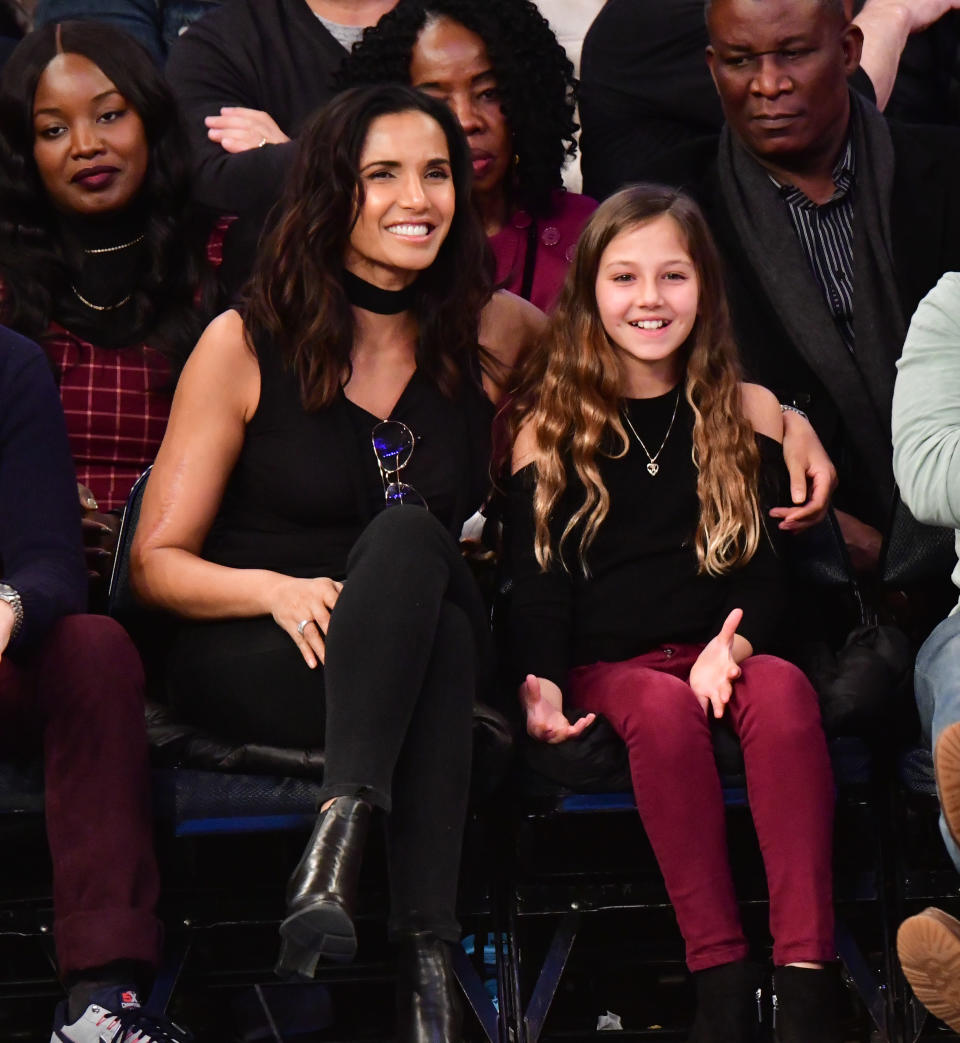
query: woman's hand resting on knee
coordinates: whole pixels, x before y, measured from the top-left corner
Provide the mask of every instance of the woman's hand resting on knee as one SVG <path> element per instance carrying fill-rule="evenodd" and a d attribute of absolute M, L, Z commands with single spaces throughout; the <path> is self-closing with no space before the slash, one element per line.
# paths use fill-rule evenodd
<path fill-rule="evenodd" d="M 569 723 L 562 710 L 562 693 L 560 688 L 552 681 L 529 674 L 519 689 L 519 697 L 526 714 L 528 734 L 535 739 L 554 744 L 579 736 L 595 719 L 595 713 L 589 713 L 574 724 Z"/>
<path fill-rule="evenodd" d="M 324 577 L 309 579 L 280 576 L 270 596 L 271 613 L 276 623 L 289 634 L 311 669 L 315 668 L 318 662 L 323 663 L 325 658 L 325 637 L 332 612 L 343 586 L 341 582 Z M 302 629 L 299 624 L 308 621 Z"/>
<path fill-rule="evenodd" d="M 739 663 L 752 654 L 752 647 L 746 639 L 736 633 L 743 616 L 743 610 L 738 608 L 730 612 L 723 625 L 719 634 L 705 646 L 691 669 L 688 682 L 706 714 L 712 705 L 715 719 L 722 717 L 727 703 L 732 695 L 732 684 L 741 674 Z"/>

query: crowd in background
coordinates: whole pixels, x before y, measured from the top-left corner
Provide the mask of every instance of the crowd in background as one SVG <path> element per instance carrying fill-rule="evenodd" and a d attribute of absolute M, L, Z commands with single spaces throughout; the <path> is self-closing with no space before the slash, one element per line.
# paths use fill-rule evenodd
<path fill-rule="evenodd" d="M 371 818 L 385 816 L 391 888 L 390 935 L 398 950 L 398 1039 L 458 1040 L 461 1014 L 450 966 L 475 701 L 497 702 L 531 743 L 576 744 L 602 714 L 627 746 L 636 803 L 665 879 L 698 992 L 694 1043 L 747 1041 L 760 968 L 750 959 L 730 875 L 713 738 L 723 728 L 739 737 L 767 874 L 782 1043 L 840 1041 L 831 884 L 832 780 L 818 678 L 798 668 L 784 561 L 797 531 L 835 523 L 847 565 L 910 647 L 923 740 L 933 749 L 946 847 L 960 871 L 960 637 L 940 530 L 960 527 L 960 2 L 876 0 L 181 0 L 5 0 L 0 11 L 0 741 L 27 733 L 43 751 L 59 974 L 66 990 L 52 1038 L 70 1043 L 188 1040 L 189 1032 L 141 1008 L 161 947 L 143 700 L 145 672 L 178 717 L 231 742 L 324 749 L 323 793 L 314 831 L 288 886 L 277 973 L 309 979 L 319 961 L 352 959 L 357 878 Z M 960 1031 L 960 984 L 936 967 L 960 959 L 960 922 L 930 909 L 901 926 L 899 955 L 918 998 Z M 135 596 L 170 620 L 161 641 L 140 649 L 105 611 L 121 515 L 134 481 L 153 465 L 129 562 Z M 510 593 L 497 643 L 459 538 L 478 511 Z M 913 548 L 908 580 L 893 582 L 896 533 Z"/>

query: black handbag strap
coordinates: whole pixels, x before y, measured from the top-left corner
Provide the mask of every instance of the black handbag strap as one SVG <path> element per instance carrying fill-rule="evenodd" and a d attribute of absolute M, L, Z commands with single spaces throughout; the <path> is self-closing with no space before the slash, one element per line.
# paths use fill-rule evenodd
<path fill-rule="evenodd" d="M 523 272 L 520 292 L 520 296 L 527 300 L 531 298 L 538 246 L 538 226 L 536 220 L 531 219 L 531 222 L 527 229 L 527 237 Z"/>

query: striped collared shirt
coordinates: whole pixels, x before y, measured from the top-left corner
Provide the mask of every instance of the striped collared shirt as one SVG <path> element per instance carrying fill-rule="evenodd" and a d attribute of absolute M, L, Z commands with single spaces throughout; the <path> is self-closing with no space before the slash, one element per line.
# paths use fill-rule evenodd
<path fill-rule="evenodd" d="M 854 152 L 852 139 L 848 138 L 847 145 L 833 169 L 834 194 L 828 202 L 818 206 L 796 187 L 777 183 L 804 253 L 839 332 L 849 350 L 853 353 L 855 344 L 853 320 L 853 233 L 855 185 Z"/>

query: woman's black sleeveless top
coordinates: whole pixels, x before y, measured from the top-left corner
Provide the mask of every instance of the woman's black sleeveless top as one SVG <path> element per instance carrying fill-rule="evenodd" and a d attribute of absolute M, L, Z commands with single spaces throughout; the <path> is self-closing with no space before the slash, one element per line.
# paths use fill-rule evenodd
<path fill-rule="evenodd" d="M 370 435 L 379 419 L 339 394 L 331 406 L 309 413 L 301 405 L 297 375 L 285 365 L 275 345 L 265 339 L 256 345 L 261 381 L 259 405 L 246 430 L 243 447 L 224 494 L 221 507 L 202 552 L 206 559 L 231 567 L 268 569 L 294 576 L 343 578 L 350 548 L 374 515 L 385 508 L 383 486 Z M 448 398 L 429 380 L 416 370 L 389 416 L 406 424 L 417 439 L 408 464 L 400 473 L 403 481 L 413 486 L 452 535 L 457 537 L 464 521 L 481 506 L 489 487 L 490 429 L 494 408 L 482 390 L 478 373 L 465 375 L 455 396 Z"/>

